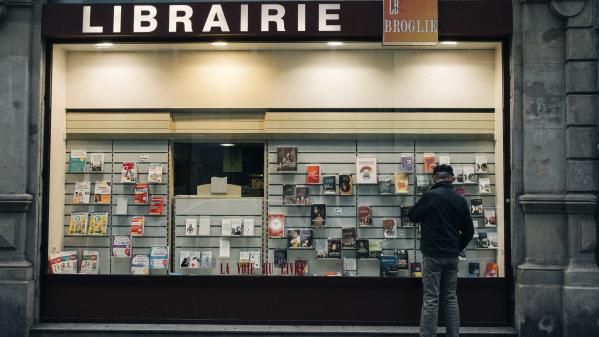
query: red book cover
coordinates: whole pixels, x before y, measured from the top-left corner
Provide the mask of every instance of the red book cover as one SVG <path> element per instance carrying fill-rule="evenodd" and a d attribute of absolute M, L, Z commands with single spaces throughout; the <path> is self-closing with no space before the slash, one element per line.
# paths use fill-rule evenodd
<path fill-rule="evenodd" d="M 142 216 L 134 216 L 136 217 L 132 217 L 130 231 L 131 235 L 136 236 L 143 236 L 144 230 L 145 218 Z"/>
<path fill-rule="evenodd" d="M 164 210 L 164 200 L 162 196 L 153 196 L 151 197 L 149 213 L 151 214 L 162 215 Z"/>
<path fill-rule="evenodd" d="M 134 202 L 136 204 L 147 204 L 148 202 L 148 184 L 144 183 L 139 183 L 135 185 Z"/>
<path fill-rule="evenodd" d="M 284 227 L 285 215 L 278 213 L 272 213 L 268 215 L 268 234 L 270 238 L 284 238 Z"/>
<path fill-rule="evenodd" d="M 320 165 L 315 164 L 314 164 L 307 165 L 306 171 L 307 173 L 307 184 L 320 184 L 320 178 L 321 174 L 320 169 Z"/>

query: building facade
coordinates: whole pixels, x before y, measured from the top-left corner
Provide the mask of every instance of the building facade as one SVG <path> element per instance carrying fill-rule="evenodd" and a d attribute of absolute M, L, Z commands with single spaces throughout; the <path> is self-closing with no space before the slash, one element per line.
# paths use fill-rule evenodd
<path fill-rule="evenodd" d="M 470 292 L 471 297 L 486 295 L 494 300 L 504 298 L 499 307 L 506 308 L 505 319 L 494 320 L 465 311 L 466 319 L 472 325 L 513 326 L 520 336 L 599 336 L 599 276 L 597 253 L 599 170 L 599 137 L 597 39 L 598 1 L 480 1 L 469 5 L 500 9 L 510 2 L 512 27 L 508 37 L 487 36 L 502 46 L 492 53 L 469 59 L 456 56 L 459 67 L 495 58 L 492 70 L 475 71 L 475 76 L 488 76 L 494 84 L 487 94 L 496 115 L 508 120 L 495 126 L 490 139 L 504 138 L 508 148 L 488 150 L 503 161 L 493 172 L 505 181 L 504 196 L 497 192 L 496 210 L 505 209 L 504 253 L 495 261 L 506 274 L 497 282 L 480 283 L 465 278 L 461 284 L 487 290 Z M 75 91 L 94 80 L 86 78 L 60 86 L 60 72 L 55 71 L 60 61 L 49 40 L 42 37 L 42 1 L 0 0 L 0 110 L 3 129 L 1 152 L 2 181 L 0 192 L 0 330 L 7 336 L 49 336 L 70 331 L 71 335 L 120 333 L 116 327 L 59 323 L 91 323 L 90 316 L 73 314 L 86 306 L 64 311 L 56 293 L 75 303 L 79 294 L 68 295 L 69 289 L 118 292 L 124 290 L 131 279 L 99 278 L 90 283 L 84 278 L 47 278 L 47 257 L 53 250 L 52 212 L 56 205 L 64 208 L 68 202 L 52 198 L 52 183 L 64 186 L 68 179 L 52 170 L 55 159 L 51 153 L 61 141 L 64 148 L 88 141 L 85 146 L 100 146 L 97 138 L 90 140 L 68 120 L 89 113 L 89 108 L 98 108 L 98 113 L 133 113 L 137 106 L 111 105 L 108 96 L 96 106 L 80 104 L 86 97 L 85 91 Z M 355 292 L 362 284 L 351 280 L 309 281 L 298 278 L 287 283 L 267 282 L 274 289 L 312 284 L 316 287 L 340 285 Z M 182 142 L 175 133 L 190 126 L 182 123 L 189 121 L 184 108 L 195 107 L 192 99 L 189 106 L 180 106 L 169 117 L 168 135 Z M 74 60 L 65 55 L 65 64 L 81 63 L 80 75 L 86 64 L 100 64 L 104 61 L 83 46 Z M 401 284 L 408 292 L 394 294 L 408 296 L 417 292 L 417 280 L 401 280 L 393 284 L 383 279 L 372 285 L 388 290 Z M 301 156 L 305 139 L 296 143 L 268 135 L 267 156 L 277 156 L 277 144 L 297 146 Z M 193 287 L 195 281 L 181 281 L 163 278 L 157 283 L 151 279 L 136 284 L 154 288 L 180 286 Z M 123 134 L 112 134 L 101 139 L 110 142 L 110 156 L 121 155 L 115 146 L 123 146 Z M 141 315 L 121 322 L 151 323 L 134 329 L 160 329 L 152 324 L 160 321 Z M 76 92 L 81 99 L 56 107 L 61 90 Z M 278 101 L 287 113 L 298 113 L 307 107 L 296 102 Z M 387 327 L 394 322 L 381 314 L 379 333 L 394 333 L 402 329 Z M 417 303 L 408 301 L 406 307 L 397 309 L 406 317 L 417 316 Z M 371 323 L 374 318 L 354 319 L 341 314 L 328 316 L 333 323 L 345 320 Z M 439 8 L 464 9 L 465 2 L 440 0 Z M 216 279 L 227 284 L 234 296 L 245 296 L 237 282 Z M 458 141 L 477 141 L 481 139 L 466 139 L 474 132 L 470 129 L 457 136 L 460 131 L 450 132 Z M 66 129 L 56 131 L 58 110 L 65 111 Z M 236 112 L 250 113 L 249 104 L 226 103 Z M 332 109 L 341 106 L 325 99 L 317 107 Z M 277 125 L 276 115 L 268 110 L 264 122 Z M 73 238 L 63 237 L 61 220 L 57 242 L 75 242 Z M 98 310 L 99 323 L 113 323 L 117 317 L 101 316 Z M 371 112 L 373 107 L 361 102 L 355 112 Z M 344 138 L 359 150 L 361 138 L 348 138 Z M 415 155 L 419 156 L 418 139 L 412 140 Z M 445 39 L 466 40 L 458 35 L 446 34 Z M 440 34 L 443 39 L 443 13 L 440 9 Z M 211 321 L 229 321 L 230 317 L 223 315 Z M 102 288 L 98 283 L 112 283 L 113 289 Z M 380 150 L 386 140 L 382 136 L 375 150 Z M 403 110 L 382 111 L 390 114 L 402 115 Z M 216 288 L 219 284 L 206 281 L 203 286 Z M 282 315 L 278 325 L 289 321 L 289 316 Z M 367 54 L 351 54 L 354 62 Z M 474 100 L 471 110 L 485 106 Z M 311 324 L 307 314 L 298 323 Z M 252 279 L 256 287 L 266 285 L 257 279 Z M 418 256 L 415 248 L 410 258 L 417 262 Z M 465 303 L 469 303 L 468 291 L 463 291 Z M 262 246 L 265 260 L 270 248 Z M 424 110 L 433 107 L 427 102 L 420 107 Z M 377 333 L 376 326 L 363 333 Z M 111 261 L 111 271 L 120 267 Z M 466 52 L 471 57 L 476 46 Z M 167 159 L 163 163 L 168 167 L 173 163 Z M 477 19 L 469 19 L 472 25 L 476 26 Z M 98 26 L 97 21 L 91 21 L 90 27 Z M 431 109 L 434 119 L 439 110 Z M 173 314 L 185 318 L 185 312 Z M 260 51 L 252 56 L 259 60 Z M 168 201 L 185 203 L 175 198 Z M 490 112 L 481 108 L 479 114 Z M 143 54 L 137 61 L 144 63 Z M 304 54 L 312 58 L 311 50 Z"/>

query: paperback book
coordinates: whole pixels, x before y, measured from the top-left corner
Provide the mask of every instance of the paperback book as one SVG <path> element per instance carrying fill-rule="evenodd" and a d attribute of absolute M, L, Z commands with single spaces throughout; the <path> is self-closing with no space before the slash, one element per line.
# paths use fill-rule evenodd
<path fill-rule="evenodd" d="M 300 248 L 301 246 L 301 241 L 300 230 L 298 229 L 288 229 L 287 231 L 288 247 L 293 249 L 296 248 Z"/>
<path fill-rule="evenodd" d="M 301 245 L 302 248 L 313 248 L 313 230 L 311 229 L 301 229 L 300 231 Z"/>
<path fill-rule="evenodd" d="M 283 195 L 283 205 L 292 205 L 297 203 L 296 194 L 296 185 L 292 184 L 285 184 L 282 191 Z"/>
<path fill-rule="evenodd" d="M 487 157 L 482 155 L 478 155 L 476 156 L 475 157 L 475 173 L 480 174 L 487 174 L 488 172 L 488 168 Z"/>
<path fill-rule="evenodd" d="M 430 189 L 430 183 L 429 176 L 427 175 L 416 175 L 416 184 L 417 194 L 420 195 L 424 194 L 426 192 Z"/>
<path fill-rule="evenodd" d="M 356 184 L 377 184 L 377 162 L 376 158 L 370 158 L 356 157 Z"/>
<path fill-rule="evenodd" d="M 483 216 L 484 214 L 484 209 L 482 199 L 478 198 L 474 198 L 472 199 L 471 200 L 471 214 L 475 216 Z"/>
<path fill-rule="evenodd" d="M 404 194 L 409 193 L 409 181 L 408 174 L 404 172 L 396 172 L 395 175 L 395 190 L 394 192 L 398 194 Z"/>
<path fill-rule="evenodd" d="M 356 242 L 356 258 L 369 258 L 369 243 L 367 239 L 357 239 Z"/>
<path fill-rule="evenodd" d="M 400 207 L 401 219 L 401 226 L 404 227 L 412 227 L 415 225 L 412 221 L 409 216 L 409 214 L 410 210 L 411 212 L 412 206 L 402 206 Z"/>
<path fill-rule="evenodd" d="M 402 154 L 401 157 L 401 168 L 403 172 L 408 173 L 412 173 L 414 170 L 414 158 L 412 154 Z"/>
<path fill-rule="evenodd" d="M 148 172 L 148 183 L 162 183 L 163 167 L 163 165 L 159 164 L 157 165 L 149 165 Z"/>
<path fill-rule="evenodd" d="M 277 147 L 277 171 L 297 171 L 297 147 Z"/>
<path fill-rule="evenodd" d="M 127 235 L 114 235 L 112 238 L 112 242 L 111 246 L 112 252 L 112 256 L 117 257 L 131 257 L 131 236 Z"/>
<path fill-rule="evenodd" d="M 421 263 L 417 262 L 414 262 L 410 263 L 411 276 L 419 278 L 422 277 L 422 268 Z"/>
<path fill-rule="evenodd" d="M 254 269 L 259 269 L 261 264 L 261 255 L 260 251 L 251 251 L 250 254 L 250 265 L 252 265 Z"/>
<path fill-rule="evenodd" d="M 197 219 L 193 218 L 186 218 L 185 223 L 185 236 L 196 236 L 198 233 L 198 226 Z"/>
<path fill-rule="evenodd" d="M 104 153 L 91 153 L 90 156 L 90 171 L 93 172 L 103 172 L 104 168 Z"/>
<path fill-rule="evenodd" d="M 62 251 L 64 252 L 60 252 L 60 265 L 61 273 L 64 274 L 76 274 L 77 272 L 78 266 L 77 257 L 78 253 L 75 251 Z"/>
<path fill-rule="evenodd" d="M 71 149 L 69 159 L 67 171 L 71 173 L 81 173 L 85 172 L 86 161 L 87 151 L 79 149 Z"/>
<path fill-rule="evenodd" d="M 239 263 L 242 264 L 249 264 L 250 262 L 250 252 L 248 251 L 240 251 L 239 256 Z"/>
<path fill-rule="evenodd" d="M 425 153 L 423 156 L 423 172 L 427 174 L 432 174 L 435 166 L 436 166 L 435 154 L 433 153 Z"/>
<path fill-rule="evenodd" d="M 387 195 L 392 194 L 395 192 L 395 184 L 394 177 L 391 175 L 380 175 L 378 179 L 379 194 L 383 195 Z"/>
<path fill-rule="evenodd" d="M 147 255 L 143 255 L 139 254 L 141 255 L 135 255 L 132 257 L 131 264 L 131 274 L 134 275 L 149 275 L 149 271 L 150 263 L 149 257 Z"/>
<path fill-rule="evenodd" d="M 130 234 L 133 236 L 143 236 L 144 232 L 145 218 L 144 216 L 135 216 L 131 218 L 130 230 Z"/>
<path fill-rule="evenodd" d="M 339 175 L 339 194 L 342 195 L 353 195 L 353 180 L 352 175 Z"/>
<path fill-rule="evenodd" d="M 484 215 L 484 219 L 485 227 L 496 227 L 497 225 L 496 212 L 494 207 L 484 207 L 483 209 Z"/>
<path fill-rule="evenodd" d="M 201 254 L 201 259 L 200 268 L 203 269 L 208 269 L 213 268 L 213 256 L 212 251 L 202 251 Z"/>
<path fill-rule="evenodd" d="M 341 256 L 341 240 L 339 239 L 328 239 L 328 257 L 331 258 L 340 258 Z"/>
<path fill-rule="evenodd" d="M 152 246 L 150 252 L 150 269 L 158 270 L 161 269 L 168 269 L 169 258 L 168 257 L 168 246 Z"/>
<path fill-rule="evenodd" d="M 373 215 L 371 206 L 364 205 L 360 205 L 359 207 L 358 205 L 358 217 L 359 223 L 358 221 L 359 226 L 371 226 L 372 224 L 372 219 Z"/>
<path fill-rule="evenodd" d="M 107 235 L 108 217 L 108 212 L 91 212 L 88 229 L 88 235 Z"/>
<path fill-rule="evenodd" d="M 231 243 L 230 238 L 226 237 L 224 237 L 220 239 L 219 246 L 219 257 L 222 258 L 230 258 L 230 253 Z"/>
<path fill-rule="evenodd" d="M 383 230 L 384 238 L 397 238 L 396 219 L 387 218 L 382 220 L 383 226 Z"/>
<path fill-rule="evenodd" d="M 335 195 L 337 194 L 337 189 L 336 176 L 324 176 L 322 177 L 323 183 L 323 192 L 324 194 Z"/>
<path fill-rule="evenodd" d="M 328 256 L 328 240 L 326 239 L 314 239 L 314 245 L 316 258 L 327 258 Z"/>
<path fill-rule="evenodd" d="M 480 275 L 480 263 L 476 262 L 470 262 L 468 265 L 468 276 L 473 277 L 479 277 Z"/>
<path fill-rule="evenodd" d="M 378 258 L 382 255 L 382 250 L 381 241 L 377 239 L 370 239 L 368 240 L 369 244 L 369 257 L 372 258 Z"/>
<path fill-rule="evenodd" d="M 486 271 L 484 276 L 487 277 L 497 277 L 497 263 L 493 262 L 488 262 L 486 266 Z"/>
<path fill-rule="evenodd" d="M 236 218 L 231 218 L 231 235 L 234 236 L 239 236 L 243 235 L 243 228 L 242 219 L 238 217 L 234 217 Z"/>
<path fill-rule="evenodd" d="M 463 165 L 462 169 L 463 173 L 463 176 L 464 184 L 475 184 L 477 183 L 476 178 L 476 176 L 474 172 L 474 167 L 471 165 Z"/>
<path fill-rule="evenodd" d="M 381 255 L 380 258 L 380 276 L 385 277 L 395 277 L 399 276 L 399 270 L 397 260 L 397 256 L 395 255 Z"/>
<path fill-rule="evenodd" d="M 254 222 L 254 218 L 249 217 L 245 217 L 244 219 L 243 217 L 243 235 L 246 236 L 254 236 L 255 230 L 254 232 L 255 227 Z"/>
<path fill-rule="evenodd" d="M 479 178 L 479 190 L 480 194 L 488 194 L 492 193 L 491 188 L 491 183 L 489 178 L 481 178 L 483 177 Z"/>
<path fill-rule="evenodd" d="M 115 214 L 120 215 L 126 215 L 128 212 L 128 198 L 125 196 L 118 196 L 116 199 L 116 209 Z"/>
<path fill-rule="evenodd" d="M 274 265 L 278 268 L 283 268 L 287 263 L 287 250 L 283 249 L 275 249 L 274 252 Z"/>
<path fill-rule="evenodd" d="M 189 268 L 190 266 L 191 252 L 189 251 L 181 251 L 180 254 L 179 263 L 179 267 L 182 268 Z"/>
<path fill-rule="evenodd" d="M 95 183 L 94 198 L 94 203 L 101 204 L 110 204 L 111 202 L 111 194 L 112 182 L 110 181 L 96 181 Z"/>
<path fill-rule="evenodd" d="M 356 234 L 356 228 L 354 227 L 350 227 L 348 228 L 342 228 L 342 248 L 355 248 Z"/>
<path fill-rule="evenodd" d="M 280 213 L 268 213 L 268 234 L 270 238 L 284 238 L 285 220 L 285 215 Z"/>
<path fill-rule="evenodd" d="M 356 276 L 357 274 L 357 262 L 356 258 L 348 257 L 343 257 L 343 275 L 346 276 Z"/>
<path fill-rule="evenodd" d="M 326 224 L 326 204 L 312 204 L 311 207 L 311 226 L 313 227 L 320 228 L 325 226 Z"/>
<path fill-rule="evenodd" d="M 190 254 L 189 268 L 195 269 L 199 269 L 201 265 L 201 252 L 197 251 L 191 251 Z"/>
<path fill-rule="evenodd" d="M 80 181 L 76 182 L 73 196 L 72 201 L 73 204 L 89 204 L 90 199 L 90 195 L 91 185 L 90 181 Z"/>
<path fill-rule="evenodd" d="M 452 167 L 454 171 L 455 180 L 453 184 L 463 184 L 464 182 L 463 166 L 461 165 L 455 165 Z"/>
<path fill-rule="evenodd" d="M 308 164 L 306 167 L 306 183 L 309 184 L 320 184 L 321 182 L 321 169 L 319 164 Z"/>
<path fill-rule="evenodd" d="M 209 216 L 200 216 L 200 218 L 198 228 L 198 235 L 201 236 L 209 236 L 211 232 L 210 227 L 211 229 L 211 217 Z"/>
<path fill-rule="evenodd" d="M 137 164 L 134 162 L 123 162 L 122 164 L 121 177 L 121 183 L 133 183 L 137 182 Z"/>
<path fill-rule="evenodd" d="M 296 195 L 296 203 L 300 205 L 309 205 L 310 203 L 309 188 L 307 187 L 296 187 L 295 193 Z"/>
<path fill-rule="evenodd" d="M 399 269 L 406 269 L 406 271 L 409 267 L 409 257 L 408 250 L 405 250 L 401 249 L 396 251 L 396 255 L 398 258 L 398 265 Z"/>
<path fill-rule="evenodd" d="M 81 255 L 80 272 L 82 274 L 98 274 L 99 267 L 98 263 L 99 263 L 99 251 L 90 251 L 84 250 Z"/>
<path fill-rule="evenodd" d="M 232 219 L 230 218 L 223 218 L 221 221 L 221 235 L 224 236 L 231 236 L 232 234 Z"/>
<path fill-rule="evenodd" d="M 164 211 L 164 200 L 163 196 L 153 196 L 150 198 L 150 202 L 149 213 L 153 215 L 163 215 Z"/>
<path fill-rule="evenodd" d="M 138 183 L 135 185 L 134 196 L 134 204 L 147 204 L 148 202 L 148 184 L 144 183 Z"/>
<path fill-rule="evenodd" d="M 86 235 L 87 233 L 89 212 L 73 212 L 70 216 L 68 232 L 69 235 Z"/>
<path fill-rule="evenodd" d="M 492 231 L 494 232 L 489 231 L 491 232 L 487 232 L 487 236 L 489 241 L 489 248 L 498 248 L 498 236 L 497 232 Z"/>

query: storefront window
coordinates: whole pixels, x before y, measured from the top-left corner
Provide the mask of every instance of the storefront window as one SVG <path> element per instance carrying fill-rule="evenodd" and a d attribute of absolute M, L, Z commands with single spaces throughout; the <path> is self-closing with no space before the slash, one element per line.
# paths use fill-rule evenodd
<path fill-rule="evenodd" d="M 321 43 L 271 44 L 237 44 L 85 45 L 55 45 L 52 55 L 52 86 L 51 181 L 48 250 L 50 274 L 220 275 L 271 276 L 420 277 L 420 226 L 411 222 L 406 213 L 432 185 L 432 167 L 449 163 L 456 173 L 455 189 L 469 201 L 476 234 L 460 264 L 460 277 L 504 277 L 504 268 L 502 65 L 498 43 L 466 43 L 426 48 L 392 48 L 366 43 L 331 44 Z"/>

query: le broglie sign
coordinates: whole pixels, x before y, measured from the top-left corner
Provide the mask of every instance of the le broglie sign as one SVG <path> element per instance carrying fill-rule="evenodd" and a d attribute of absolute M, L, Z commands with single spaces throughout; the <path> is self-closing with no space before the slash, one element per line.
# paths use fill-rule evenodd
<path fill-rule="evenodd" d="M 137 38 L 162 40 L 179 39 L 226 38 L 248 40 L 304 39 L 309 40 L 340 39 L 372 41 L 383 34 L 386 44 L 401 43 L 403 38 L 407 42 L 431 42 L 432 35 L 436 43 L 437 18 L 418 10 L 425 7 L 414 4 L 434 2 L 436 15 L 436 0 L 385 0 L 381 1 L 328 1 L 238 2 L 143 3 L 95 3 L 73 4 L 46 4 L 43 9 L 42 34 L 48 38 L 79 40 L 104 38 L 133 40 Z M 427 38 L 422 41 L 418 38 Z"/>

